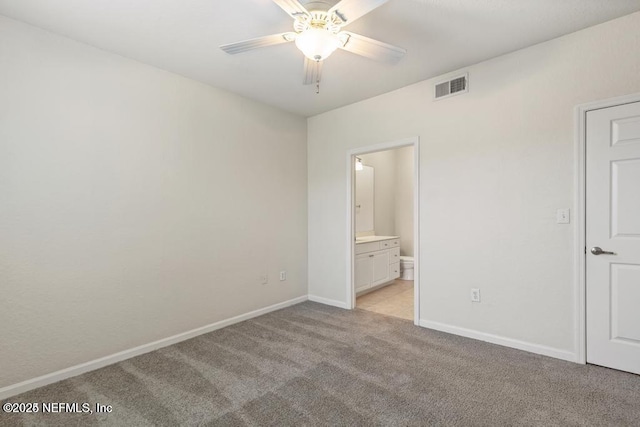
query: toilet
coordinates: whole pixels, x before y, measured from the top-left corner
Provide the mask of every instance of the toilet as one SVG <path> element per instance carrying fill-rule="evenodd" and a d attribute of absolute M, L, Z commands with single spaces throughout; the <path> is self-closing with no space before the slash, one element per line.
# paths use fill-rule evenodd
<path fill-rule="evenodd" d="M 401 273 L 400 280 L 414 280 L 414 258 L 410 256 L 400 256 L 400 265 Z"/>

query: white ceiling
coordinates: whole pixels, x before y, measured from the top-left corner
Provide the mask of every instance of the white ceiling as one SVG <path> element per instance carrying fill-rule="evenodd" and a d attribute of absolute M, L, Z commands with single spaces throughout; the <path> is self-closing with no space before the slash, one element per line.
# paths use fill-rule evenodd
<path fill-rule="evenodd" d="M 315 86 L 302 86 L 303 56 L 292 43 L 273 46 L 232 56 L 220 51 L 218 45 L 291 30 L 293 20 L 270 0 L 0 0 L 0 14 L 34 25 L 91 45 L 305 116 L 313 115 L 380 94 L 469 65 L 640 10 L 640 0 L 392 0 L 348 26 L 348 30 L 406 48 L 408 54 L 396 65 L 380 63 L 339 50 L 324 62 L 320 95 L 315 93 Z"/>

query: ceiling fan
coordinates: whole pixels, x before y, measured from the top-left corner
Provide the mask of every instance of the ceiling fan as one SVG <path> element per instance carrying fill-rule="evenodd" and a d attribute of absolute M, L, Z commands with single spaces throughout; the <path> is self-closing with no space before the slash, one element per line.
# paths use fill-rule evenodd
<path fill-rule="evenodd" d="M 402 58 L 406 52 L 405 49 L 357 34 L 342 30 L 342 28 L 390 0 L 342 0 L 337 2 L 329 0 L 309 1 L 304 6 L 297 0 L 272 0 L 294 19 L 293 32 L 270 35 L 220 46 L 222 50 L 230 54 L 235 54 L 258 48 L 290 42 L 294 42 L 305 56 L 304 63 L 304 75 L 303 84 L 307 85 L 315 83 L 319 89 L 323 61 L 339 48 L 374 60 L 393 63 Z"/>

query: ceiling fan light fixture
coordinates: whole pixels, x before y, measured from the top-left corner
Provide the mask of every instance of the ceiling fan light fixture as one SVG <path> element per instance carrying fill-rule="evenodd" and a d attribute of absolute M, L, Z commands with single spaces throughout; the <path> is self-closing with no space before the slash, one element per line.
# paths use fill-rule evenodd
<path fill-rule="evenodd" d="M 332 54 L 341 44 L 341 43 L 337 35 L 324 28 L 316 28 L 312 27 L 307 29 L 298 35 L 295 41 L 297 47 L 306 57 L 314 61 L 322 61 Z"/>

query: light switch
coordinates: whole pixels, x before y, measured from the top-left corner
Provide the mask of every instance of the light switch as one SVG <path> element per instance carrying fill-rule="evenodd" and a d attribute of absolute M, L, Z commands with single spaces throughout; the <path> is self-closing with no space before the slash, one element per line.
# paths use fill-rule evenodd
<path fill-rule="evenodd" d="M 570 210 L 571 209 L 568 208 L 564 209 L 558 209 L 557 212 L 557 223 L 560 224 L 569 224 L 570 222 Z"/>

